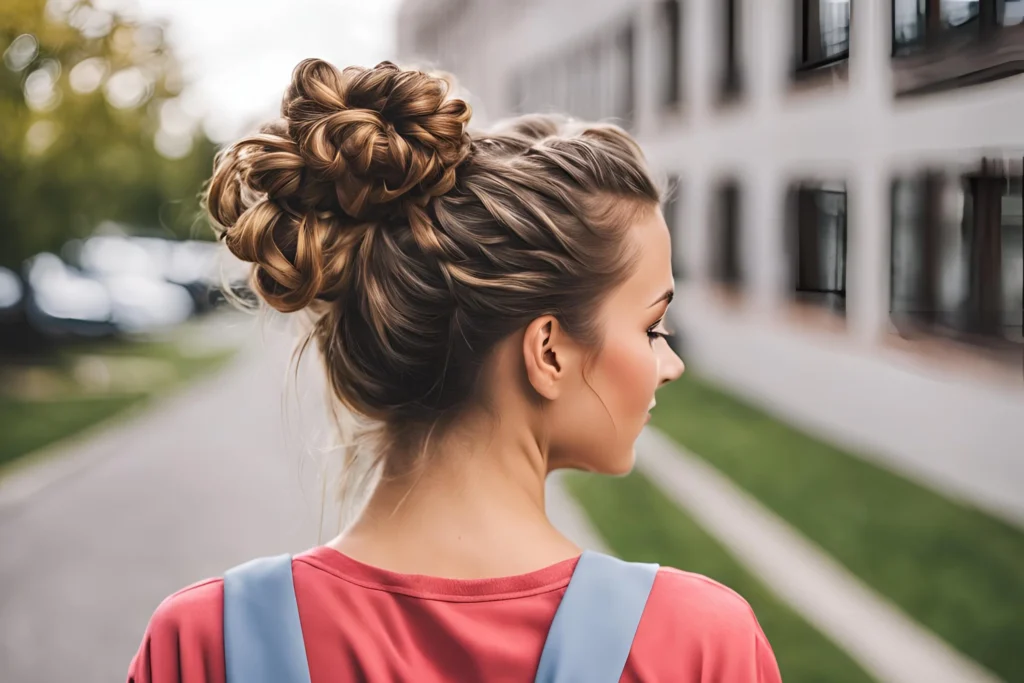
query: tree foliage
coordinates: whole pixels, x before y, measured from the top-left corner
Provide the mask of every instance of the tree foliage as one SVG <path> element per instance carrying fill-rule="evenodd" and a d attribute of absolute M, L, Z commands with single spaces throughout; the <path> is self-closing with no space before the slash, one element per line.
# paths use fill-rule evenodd
<path fill-rule="evenodd" d="M 183 236 L 205 237 L 209 233 L 199 215 L 198 192 L 213 163 L 214 145 L 194 126 L 183 128 L 170 114 L 180 110 L 178 97 L 183 87 L 180 65 L 165 39 L 164 27 L 100 9 L 90 0 L 4 0 L 0 5 L 0 50 L 5 58 L 0 70 L 0 265 L 17 266 L 25 258 L 43 250 L 57 251 L 68 238 L 89 234 L 100 221 L 113 220 L 140 228 Z"/>

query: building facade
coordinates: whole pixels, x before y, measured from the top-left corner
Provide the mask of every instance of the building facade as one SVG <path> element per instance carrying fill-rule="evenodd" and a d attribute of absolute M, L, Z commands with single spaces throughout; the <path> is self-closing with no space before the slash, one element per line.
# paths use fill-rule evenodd
<path fill-rule="evenodd" d="M 672 311 L 685 357 L 694 369 L 790 421 L 852 447 L 899 471 L 1018 523 L 1024 523 L 1024 217 L 1021 179 L 1024 165 L 1024 0 L 469 0 L 407 0 L 398 14 L 400 59 L 452 71 L 468 94 L 478 125 L 525 111 L 562 111 L 587 119 L 611 119 L 631 129 L 673 189 L 664 208 L 673 236 L 678 295 Z"/>

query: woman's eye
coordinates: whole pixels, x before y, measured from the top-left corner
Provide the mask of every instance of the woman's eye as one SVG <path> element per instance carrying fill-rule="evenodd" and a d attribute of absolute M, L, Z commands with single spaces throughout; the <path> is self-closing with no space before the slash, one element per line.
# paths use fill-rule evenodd
<path fill-rule="evenodd" d="M 647 334 L 652 344 L 657 339 L 667 339 L 673 335 L 665 330 L 655 329 L 662 324 L 660 321 L 647 330 Z"/>

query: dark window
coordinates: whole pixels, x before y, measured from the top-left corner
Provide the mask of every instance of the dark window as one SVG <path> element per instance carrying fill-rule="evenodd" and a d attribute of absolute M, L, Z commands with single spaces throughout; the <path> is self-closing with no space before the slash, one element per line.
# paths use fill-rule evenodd
<path fill-rule="evenodd" d="M 892 0 L 892 48 L 894 56 L 900 58 L 896 63 L 896 90 L 901 94 L 933 91 L 993 80 L 1024 71 L 1024 0 Z"/>
<path fill-rule="evenodd" d="M 1022 282 L 1024 278 L 1024 251 L 1022 247 L 1021 177 L 1007 178 L 993 175 L 985 164 L 980 175 L 966 179 L 964 191 L 968 200 L 964 205 L 972 209 L 973 216 L 965 212 L 965 239 L 967 243 L 968 265 L 967 310 L 964 319 L 967 332 L 987 337 L 1011 337 L 1020 341 L 1020 318 Z"/>
<path fill-rule="evenodd" d="M 977 0 L 940 0 L 939 4 L 940 14 L 940 19 L 943 26 L 947 28 L 954 28 L 967 25 L 973 21 L 977 20 L 980 14 L 980 2 Z"/>
<path fill-rule="evenodd" d="M 743 88 L 740 61 L 741 22 L 740 9 L 741 0 L 720 0 L 719 6 L 723 13 L 722 21 L 723 33 L 722 48 L 723 46 L 720 94 L 722 99 L 730 99 L 739 95 Z"/>
<path fill-rule="evenodd" d="M 820 305 L 839 314 L 845 313 L 846 303 L 847 213 L 847 195 L 845 183 L 800 183 L 791 188 L 789 196 L 790 220 L 789 247 L 793 297 L 798 302 Z"/>
<path fill-rule="evenodd" d="M 898 53 L 910 46 L 915 46 L 923 43 L 926 32 L 926 16 L 928 0 L 893 0 L 893 34 L 894 48 Z"/>
<path fill-rule="evenodd" d="M 1001 233 L 1000 241 L 1001 257 L 1000 265 L 1002 286 L 1001 295 L 1001 309 L 1003 313 L 1003 333 L 1006 338 L 1019 343 L 1024 343 L 1024 180 L 1021 175 L 1001 183 L 1000 214 L 999 218 Z"/>
<path fill-rule="evenodd" d="M 728 180 L 721 183 L 715 192 L 715 199 L 713 205 L 712 233 L 710 242 L 712 250 L 710 272 L 712 280 L 730 286 L 741 286 L 743 278 L 740 247 L 741 191 L 739 184 L 736 180 Z"/>
<path fill-rule="evenodd" d="M 921 328 L 978 342 L 1024 342 L 1021 325 L 1024 302 L 1024 218 L 1020 175 L 1007 175 L 989 162 L 984 162 L 979 172 L 960 177 L 934 172 L 915 177 L 898 179 L 893 185 L 892 240 L 892 286 L 891 309 L 894 321 L 900 329 Z"/>
<path fill-rule="evenodd" d="M 894 49 L 897 54 L 905 54 L 930 44 L 976 37 L 981 28 L 982 6 L 985 5 L 994 13 L 995 0 L 893 0 L 893 31 Z"/>
<path fill-rule="evenodd" d="M 798 69 L 811 69 L 840 61 L 848 58 L 849 54 L 851 0 L 798 0 L 798 24 L 797 65 Z"/>
<path fill-rule="evenodd" d="M 660 104 L 665 107 L 672 107 L 677 105 L 682 101 L 681 88 L 681 65 L 682 55 L 681 32 L 681 5 L 679 0 L 663 0 L 660 6 L 659 27 L 662 33 L 662 46 L 661 61 Z"/>
<path fill-rule="evenodd" d="M 917 178 L 902 178 L 894 181 L 892 191 L 891 272 L 890 305 L 892 313 L 930 324 L 937 321 L 940 309 L 940 231 L 937 227 L 941 219 L 939 212 L 941 202 L 942 176 L 935 173 L 926 173 Z"/>

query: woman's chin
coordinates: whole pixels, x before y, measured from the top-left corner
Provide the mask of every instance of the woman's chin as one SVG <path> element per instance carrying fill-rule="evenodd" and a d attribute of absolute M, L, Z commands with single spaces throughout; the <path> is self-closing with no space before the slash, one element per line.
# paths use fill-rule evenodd
<path fill-rule="evenodd" d="M 631 447 L 628 451 L 624 452 L 621 456 L 616 458 L 608 464 L 608 467 L 603 469 L 601 473 L 611 476 L 625 476 L 631 473 L 636 463 L 636 454 L 635 447 Z"/>
<path fill-rule="evenodd" d="M 636 459 L 635 443 L 614 452 L 605 451 L 597 458 L 581 458 L 572 460 L 564 460 L 549 464 L 549 472 L 561 469 L 572 469 L 585 472 L 610 476 L 625 476 L 631 473 L 635 465 Z"/>

